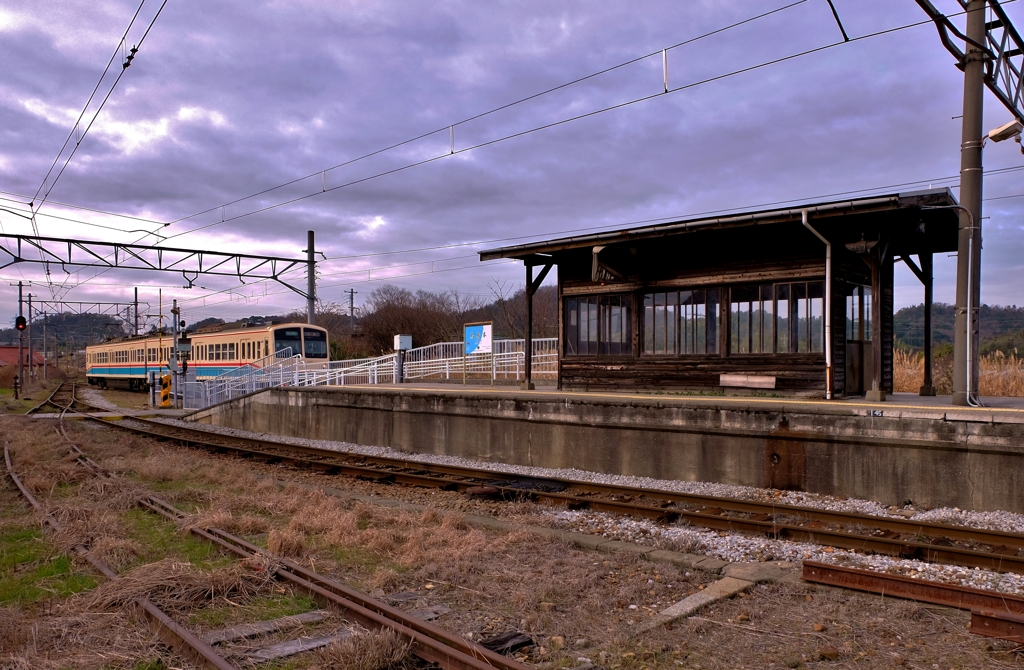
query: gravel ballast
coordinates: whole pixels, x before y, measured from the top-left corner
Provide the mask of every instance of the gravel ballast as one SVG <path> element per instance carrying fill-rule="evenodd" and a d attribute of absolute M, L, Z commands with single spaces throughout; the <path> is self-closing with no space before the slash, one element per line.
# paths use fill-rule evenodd
<path fill-rule="evenodd" d="M 812 560 L 1016 594 L 1024 594 L 1024 576 L 956 566 L 937 565 L 920 561 L 862 554 L 831 547 L 676 525 L 667 526 L 647 521 L 594 512 L 561 510 L 547 512 L 558 527 L 626 541 L 710 555 L 727 561 Z M 404 453 L 390 448 L 258 433 L 161 417 L 157 420 L 168 425 L 239 437 L 274 440 L 286 443 L 360 455 L 399 458 L 415 462 L 477 468 L 504 474 L 541 478 L 554 478 L 757 501 L 771 500 L 777 503 L 895 518 L 908 518 L 1024 534 L 1024 515 L 1004 511 L 978 512 L 949 508 L 920 511 L 896 508 L 874 501 L 837 498 L 825 495 L 702 482 L 692 482 L 606 474 L 572 469 L 556 469 L 475 461 L 454 456 Z"/>

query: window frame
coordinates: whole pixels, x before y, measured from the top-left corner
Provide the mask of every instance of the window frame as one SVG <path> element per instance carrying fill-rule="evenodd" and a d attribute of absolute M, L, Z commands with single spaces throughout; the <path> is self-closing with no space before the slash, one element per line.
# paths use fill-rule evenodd
<path fill-rule="evenodd" d="M 562 344 L 564 358 L 594 357 L 609 358 L 635 358 L 635 315 L 636 303 L 635 294 L 631 292 L 564 296 L 562 307 L 563 323 Z"/>

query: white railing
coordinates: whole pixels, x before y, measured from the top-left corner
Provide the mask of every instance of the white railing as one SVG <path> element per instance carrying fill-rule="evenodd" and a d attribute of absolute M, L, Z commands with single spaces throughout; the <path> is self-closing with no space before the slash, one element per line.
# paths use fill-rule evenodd
<path fill-rule="evenodd" d="M 463 342 L 445 342 L 406 351 L 402 377 L 407 381 L 419 380 L 460 381 L 465 376 L 475 379 L 488 378 L 492 381 L 522 380 L 525 373 L 524 339 L 495 340 L 492 345 L 493 354 L 472 354 L 463 358 Z M 533 340 L 532 374 L 534 378 L 557 378 L 558 355 L 556 338 L 539 338 Z"/>
<path fill-rule="evenodd" d="M 184 384 L 184 408 L 198 409 L 267 388 L 285 386 L 338 386 L 395 383 L 397 377 L 398 355 L 392 354 L 371 358 L 321 362 L 304 361 L 300 356 L 291 356 L 291 349 L 286 349 L 262 360 L 230 371 L 212 379 Z M 448 381 L 459 382 L 463 380 L 499 382 L 521 381 L 525 375 L 524 339 L 493 341 L 493 353 L 463 356 L 463 342 L 444 342 L 405 351 L 402 377 L 404 381 Z M 557 378 L 558 354 L 556 338 L 533 339 L 532 376 L 536 379 L 553 379 Z"/>
<path fill-rule="evenodd" d="M 214 378 L 200 381 L 182 383 L 183 408 L 188 409 L 199 409 L 243 395 L 267 388 L 297 383 L 305 372 L 308 366 L 300 356 L 293 355 L 290 347 L 262 359 L 230 370 Z M 321 368 L 326 364 L 313 364 Z"/>

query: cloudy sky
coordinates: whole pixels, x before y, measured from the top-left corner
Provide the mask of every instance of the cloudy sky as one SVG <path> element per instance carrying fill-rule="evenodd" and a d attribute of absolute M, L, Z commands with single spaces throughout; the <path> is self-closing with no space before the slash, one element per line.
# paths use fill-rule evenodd
<path fill-rule="evenodd" d="M 957 184 L 962 77 L 930 24 L 859 40 L 735 75 L 715 77 L 842 40 L 826 0 L 812 0 L 668 50 L 670 87 L 693 85 L 663 96 L 661 50 L 787 5 L 787 0 L 701 0 L 432 2 L 169 0 L 55 186 L 37 217 L 39 234 L 299 258 L 311 228 L 328 260 L 320 264 L 322 300 L 347 303 L 347 289 L 357 290 L 357 306 L 381 282 L 490 297 L 494 283 L 522 284 L 522 266 L 511 262 L 480 264 L 474 254 L 481 249 L 565 232 L 860 191 L 895 191 Z M 0 0 L 0 197 L 0 207 L 23 212 L 34 197 L 139 5 L 133 0 Z M 303 299 L 278 284 L 201 277 L 190 290 L 181 274 L 85 270 L 68 273 L 51 264 L 50 286 L 41 265 L 21 264 L 0 269 L 0 322 L 15 316 L 16 281 L 31 281 L 33 295 L 77 300 L 128 301 L 134 286 L 155 313 L 158 293 L 181 300 L 189 322 L 210 316 L 231 318 L 303 307 Z M 1024 196 L 1024 174 L 1024 169 L 986 178 L 986 206 L 983 299 L 990 304 L 1024 304 Z M 913 0 L 834 0 L 852 38 L 921 21 L 925 16 Z M 986 147 L 986 169 L 1024 166 L 1018 145 L 1007 142 Z M 897 306 L 920 303 L 922 290 L 908 270 L 897 269 Z M 953 303 L 954 258 L 938 259 L 936 299 Z M 162 0 L 146 0 L 127 38 L 127 48 L 140 42 Z M 648 54 L 653 56 L 484 116 L 477 115 Z M 31 234 L 31 222 L 0 209 L 4 234 Z M 121 68 L 121 50 L 84 119 L 87 124 Z M 986 129 L 1008 122 L 1009 114 L 987 94 Z M 645 97 L 644 101 L 507 139 L 502 138 Z M 1024 28 L 1024 4 L 1009 3 L 1005 10 Z M 354 162 L 349 161 L 420 136 L 417 140 Z M 939 6 L 953 14 L 959 7 L 949 0 Z"/>

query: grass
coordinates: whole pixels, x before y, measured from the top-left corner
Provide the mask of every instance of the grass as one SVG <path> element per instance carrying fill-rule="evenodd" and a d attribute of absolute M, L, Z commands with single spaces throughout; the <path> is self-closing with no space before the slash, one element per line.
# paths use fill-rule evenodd
<path fill-rule="evenodd" d="M 28 605 L 54 597 L 62 598 L 95 587 L 97 583 L 93 577 L 77 571 L 69 556 L 58 553 L 55 547 L 44 540 L 40 530 L 22 527 L 4 530 L 0 535 L 0 605 Z"/>
<path fill-rule="evenodd" d="M 998 351 L 980 358 L 979 391 L 982 396 L 1011 397 L 1024 397 L 1024 359 L 1015 354 L 1007 356 Z M 912 354 L 904 350 L 896 349 L 894 353 L 894 391 L 899 392 L 918 392 L 923 383 L 924 373 L 924 362 L 922 353 Z M 948 396 L 952 391 L 952 352 L 936 348 L 933 372 L 933 380 L 937 393 Z"/>
<path fill-rule="evenodd" d="M 249 623 L 270 620 L 304 613 L 318 608 L 316 601 L 309 597 L 285 593 L 254 597 L 241 606 L 231 605 L 204 608 L 190 616 L 190 623 L 211 628 L 217 628 L 240 623 Z"/>
<path fill-rule="evenodd" d="M 148 511 L 140 509 L 132 509 L 124 514 L 130 537 L 146 549 L 144 554 L 139 558 L 139 562 L 150 562 L 161 558 L 172 557 L 207 569 L 227 565 L 233 562 L 233 559 L 223 556 L 213 544 L 188 534 L 184 536 L 174 524 Z"/>

